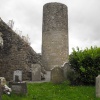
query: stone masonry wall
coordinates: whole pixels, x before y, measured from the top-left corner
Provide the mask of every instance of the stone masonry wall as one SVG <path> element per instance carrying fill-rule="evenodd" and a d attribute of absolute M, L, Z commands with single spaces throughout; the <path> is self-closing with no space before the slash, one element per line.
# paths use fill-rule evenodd
<path fill-rule="evenodd" d="M 68 62 L 69 49 L 68 44 L 68 15 L 67 6 L 63 4 L 59 3 L 55 3 L 57 2 L 53 3 L 48 3 L 44 5 L 43 10 L 43 24 L 42 41 L 42 62 L 46 70 L 48 70 L 52 69 L 55 65 L 59 65 L 60 66 L 64 64 L 66 62 Z"/>
<path fill-rule="evenodd" d="M 40 65 L 40 60 L 39 62 L 38 57 L 35 51 L 25 42 L 24 43 L 24 39 L 23 41 L 20 36 L 15 33 L 11 28 L 6 25 L 6 23 L 4 23 L 1 19 L 0 22 L 0 32 L 2 33 L 3 43 L 3 47 L 0 47 L 0 77 L 4 77 L 8 80 L 12 80 L 13 78 L 13 72 L 16 70 L 22 70 L 23 75 L 22 79 L 23 77 L 23 80 L 28 80 L 30 79 L 28 75 L 29 69 L 30 71 L 31 64 L 39 63 Z"/>

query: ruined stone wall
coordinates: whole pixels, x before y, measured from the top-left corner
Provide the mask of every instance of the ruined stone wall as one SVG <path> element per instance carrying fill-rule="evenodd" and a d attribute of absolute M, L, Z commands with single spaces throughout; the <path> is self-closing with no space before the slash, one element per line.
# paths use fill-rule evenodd
<path fill-rule="evenodd" d="M 57 2 L 53 3 L 46 3 L 48 4 L 44 5 L 43 10 L 43 24 L 42 41 L 42 62 L 46 70 L 48 70 L 52 69 L 55 65 L 59 65 L 59 66 L 63 65 L 64 62 L 68 62 L 68 56 L 69 52 L 68 47 L 68 15 L 67 6 L 63 4 L 59 3 L 55 3 Z"/>
<path fill-rule="evenodd" d="M 36 52 L 18 35 L 10 28 L 1 20 L 0 21 L 0 32 L 2 33 L 3 43 L 3 47 L 0 47 L 0 77 L 4 77 L 8 80 L 12 80 L 13 78 L 13 73 L 14 71 L 20 69 L 18 70 L 22 70 L 23 76 L 22 75 L 23 80 L 28 80 L 31 78 L 28 75 L 29 69 L 30 71 L 31 64 L 40 63 L 40 61 L 38 59 Z"/>

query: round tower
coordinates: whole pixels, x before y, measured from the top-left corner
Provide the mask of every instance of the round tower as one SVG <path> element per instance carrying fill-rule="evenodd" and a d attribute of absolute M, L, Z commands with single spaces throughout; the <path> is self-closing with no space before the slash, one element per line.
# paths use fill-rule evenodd
<path fill-rule="evenodd" d="M 68 10 L 66 5 L 59 3 L 53 2 L 55 3 L 48 3 L 44 5 L 43 10 L 43 24 L 42 29 L 43 27 L 42 32 L 42 62 L 46 70 L 51 70 L 55 65 L 59 65 L 60 66 L 64 64 L 66 62 L 68 62 L 68 57 L 69 53 L 68 46 Z"/>

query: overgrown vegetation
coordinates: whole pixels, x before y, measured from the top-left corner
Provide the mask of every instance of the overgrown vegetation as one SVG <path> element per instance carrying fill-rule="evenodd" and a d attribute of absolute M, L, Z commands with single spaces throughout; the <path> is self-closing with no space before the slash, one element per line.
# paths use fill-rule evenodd
<path fill-rule="evenodd" d="M 3 95 L 3 96 L 2 100 L 100 100 L 100 99 L 95 97 L 95 87 L 93 86 L 69 86 L 65 81 L 64 83 L 57 85 L 55 85 L 51 83 L 32 83 L 28 84 L 28 94 L 25 96 L 12 94 L 11 96 Z"/>
<path fill-rule="evenodd" d="M 91 47 L 90 49 L 86 48 L 85 50 L 80 50 L 77 46 L 77 50 L 73 49 L 73 51 L 70 55 L 69 57 L 69 61 L 71 65 L 72 68 L 74 69 L 75 73 L 73 76 L 76 74 L 77 74 L 77 77 L 73 78 L 75 80 L 72 80 L 79 84 L 91 85 L 95 84 L 95 79 L 98 75 L 99 73 L 100 75 L 100 48 L 96 47 Z"/>

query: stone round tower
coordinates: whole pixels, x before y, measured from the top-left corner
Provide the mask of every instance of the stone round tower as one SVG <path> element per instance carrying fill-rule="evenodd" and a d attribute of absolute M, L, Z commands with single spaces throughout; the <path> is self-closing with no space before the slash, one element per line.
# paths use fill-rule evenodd
<path fill-rule="evenodd" d="M 43 27 L 42 32 L 42 62 L 46 70 L 48 70 L 52 69 L 55 65 L 59 65 L 60 66 L 64 64 L 66 62 L 68 62 L 69 49 L 68 48 L 68 10 L 66 5 L 59 3 L 54 2 L 52 3 L 48 3 L 44 5 L 43 10 L 43 24 L 42 29 Z"/>

